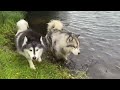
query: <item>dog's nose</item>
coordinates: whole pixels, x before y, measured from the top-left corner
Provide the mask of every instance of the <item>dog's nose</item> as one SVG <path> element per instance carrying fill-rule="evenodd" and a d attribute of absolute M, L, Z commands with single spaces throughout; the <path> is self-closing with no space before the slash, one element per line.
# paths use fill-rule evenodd
<path fill-rule="evenodd" d="M 33 60 L 37 59 L 35 58 L 37 57 L 33 57 Z"/>
<path fill-rule="evenodd" d="M 78 52 L 78 56 L 80 53 L 81 52 Z"/>

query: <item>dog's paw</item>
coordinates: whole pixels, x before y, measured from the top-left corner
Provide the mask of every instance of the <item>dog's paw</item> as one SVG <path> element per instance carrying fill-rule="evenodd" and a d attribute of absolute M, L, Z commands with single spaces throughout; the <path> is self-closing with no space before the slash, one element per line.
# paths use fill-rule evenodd
<path fill-rule="evenodd" d="M 64 64 L 68 65 L 70 62 L 69 60 L 66 60 L 65 59 Z"/>
<path fill-rule="evenodd" d="M 40 57 L 38 60 L 39 64 L 42 60 Z"/>
<path fill-rule="evenodd" d="M 36 70 L 35 66 L 30 66 L 31 69 Z"/>
<path fill-rule="evenodd" d="M 65 66 L 70 69 L 74 69 L 75 67 L 75 63 L 72 61 L 69 60 L 65 62 Z"/>

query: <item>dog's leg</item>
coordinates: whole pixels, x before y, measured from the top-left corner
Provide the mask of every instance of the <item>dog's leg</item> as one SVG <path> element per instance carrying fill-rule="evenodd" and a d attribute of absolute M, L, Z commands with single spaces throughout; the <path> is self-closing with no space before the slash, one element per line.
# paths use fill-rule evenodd
<path fill-rule="evenodd" d="M 41 58 L 43 51 L 43 49 L 41 49 L 41 51 L 39 55 L 40 55 L 38 61 L 39 62 L 43 61 L 42 60 Z"/>
<path fill-rule="evenodd" d="M 66 64 L 70 63 L 70 60 L 68 60 L 68 55 L 64 55 L 65 63 Z"/>
<path fill-rule="evenodd" d="M 28 60 L 30 67 L 30 68 L 35 70 L 36 69 L 32 61 L 33 60 Z"/>
<path fill-rule="evenodd" d="M 42 61 L 41 57 L 39 57 L 38 62 L 40 63 Z"/>
<path fill-rule="evenodd" d="M 25 56 L 29 63 L 30 68 L 35 70 L 36 69 L 34 65 L 32 60 L 30 58 L 28 54 L 23 54 L 23 56 Z"/>
<path fill-rule="evenodd" d="M 62 55 L 66 62 L 67 60 L 68 62 L 68 55 L 64 54 L 65 55 Z"/>

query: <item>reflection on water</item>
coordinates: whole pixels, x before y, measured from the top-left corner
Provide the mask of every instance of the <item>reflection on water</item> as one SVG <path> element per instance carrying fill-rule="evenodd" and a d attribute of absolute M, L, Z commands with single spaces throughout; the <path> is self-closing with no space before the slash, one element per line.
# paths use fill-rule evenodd
<path fill-rule="evenodd" d="M 65 27 L 68 30 L 75 33 L 79 33 L 81 35 L 80 39 L 81 43 L 81 54 L 78 56 L 73 56 L 72 59 L 76 64 L 76 69 L 84 70 L 88 69 L 88 74 L 93 78 L 120 78 L 120 56 L 119 58 L 120 52 L 120 12 L 118 11 L 57 11 L 59 12 L 52 11 L 46 12 L 40 11 L 42 12 L 29 12 L 27 18 L 32 28 L 33 28 L 37 31 L 44 34 L 45 36 L 47 24 L 51 19 L 60 19 L 64 21 L 62 22 L 69 24 L 69 25 Z"/>

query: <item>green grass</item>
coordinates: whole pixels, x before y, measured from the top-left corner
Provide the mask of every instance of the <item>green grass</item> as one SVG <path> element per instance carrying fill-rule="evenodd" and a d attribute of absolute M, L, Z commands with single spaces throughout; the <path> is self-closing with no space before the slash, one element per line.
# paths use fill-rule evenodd
<path fill-rule="evenodd" d="M 63 79 L 80 78 L 87 78 L 86 74 L 83 72 L 79 72 L 81 73 L 77 76 L 72 75 L 68 69 L 63 66 L 62 66 L 57 63 L 53 63 L 48 59 L 50 58 L 46 58 L 45 59 L 46 55 L 43 56 L 43 61 L 41 63 L 35 62 L 34 63 L 37 69 L 35 70 L 30 69 L 29 66 L 28 62 L 25 57 L 22 56 L 17 53 L 15 48 L 14 39 L 15 34 L 17 30 L 16 27 L 16 23 L 19 19 L 24 18 L 26 13 L 25 12 L 13 11 L 0 11 L 0 78 L 3 79 Z"/>

